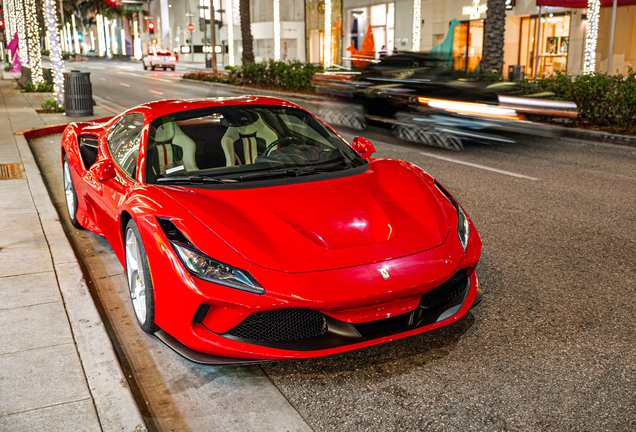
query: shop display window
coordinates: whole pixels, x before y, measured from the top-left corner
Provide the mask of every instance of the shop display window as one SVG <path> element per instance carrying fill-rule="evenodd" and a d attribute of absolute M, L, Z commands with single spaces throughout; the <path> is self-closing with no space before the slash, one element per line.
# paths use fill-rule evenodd
<path fill-rule="evenodd" d="M 371 26 L 374 38 L 375 58 L 393 53 L 395 46 L 394 38 L 395 32 L 394 26 L 395 22 L 395 3 L 384 3 L 375 5 L 347 10 L 345 14 L 345 34 L 344 47 L 345 49 L 353 45 L 357 50 L 361 49 L 369 25 Z M 351 54 L 347 52 L 347 56 Z"/>
<path fill-rule="evenodd" d="M 455 70 L 474 72 L 481 61 L 483 54 L 484 24 L 484 20 L 471 20 L 473 21 L 463 22 L 455 26 L 454 30 L 453 47 L 453 65 Z"/>
<path fill-rule="evenodd" d="M 539 42 L 537 51 L 536 37 L 538 17 L 530 17 L 522 18 L 521 25 L 519 64 L 525 65 L 526 75 L 530 78 L 534 78 L 536 74 L 535 67 L 535 49 L 538 53 L 538 76 L 549 75 L 555 72 L 567 71 L 570 25 L 571 18 L 569 14 L 541 16 Z"/>

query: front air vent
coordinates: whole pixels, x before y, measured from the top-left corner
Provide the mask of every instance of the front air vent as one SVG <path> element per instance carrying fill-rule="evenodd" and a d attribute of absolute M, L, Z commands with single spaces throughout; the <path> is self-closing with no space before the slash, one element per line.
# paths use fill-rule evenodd
<path fill-rule="evenodd" d="M 181 232 L 174 224 L 173 222 L 168 219 L 160 218 L 156 218 L 159 223 L 167 238 L 172 242 L 177 242 L 194 248 L 194 246 Z"/>
<path fill-rule="evenodd" d="M 449 303 L 462 293 L 465 289 L 468 281 L 467 270 L 465 269 L 459 271 L 443 284 L 423 295 L 421 299 L 420 306 L 424 309 L 432 309 Z"/>
<path fill-rule="evenodd" d="M 97 136 L 87 135 L 83 135 L 79 137 L 79 145 L 80 153 L 86 169 L 89 169 L 96 161 L 98 153 L 99 142 Z"/>
<path fill-rule="evenodd" d="M 238 325 L 225 334 L 233 337 L 252 341 L 271 342 L 298 340 L 323 335 L 327 330 L 327 323 L 324 315 L 318 311 L 306 309 L 280 309 L 276 310 L 255 313 L 251 315 Z"/>

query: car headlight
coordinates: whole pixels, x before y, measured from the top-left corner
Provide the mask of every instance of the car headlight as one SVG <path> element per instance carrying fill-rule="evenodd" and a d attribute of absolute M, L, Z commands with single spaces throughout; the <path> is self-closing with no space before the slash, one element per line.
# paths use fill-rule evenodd
<path fill-rule="evenodd" d="M 166 219 L 158 219 L 159 223 L 180 259 L 189 272 L 195 276 L 208 281 L 257 294 L 265 294 L 265 290 L 248 272 L 223 263 L 209 257 L 202 252 L 196 249 L 194 245 L 181 233 L 172 222 Z"/>
<path fill-rule="evenodd" d="M 457 205 L 458 215 L 458 235 L 461 243 L 465 252 L 466 252 L 468 244 L 470 232 L 469 224 L 468 219 L 463 210 L 459 205 Z"/>
<path fill-rule="evenodd" d="M 459 204 L 454 198 L 439 182 L 435 181 L 435 185 L 438 189 L 451 203 L 456 209 L 458 214 L 458 228 L 457 233 L 463 248 L 464 252 L 466 252 L 469 240 L 470 231 L 470 227 L 467 216 Z"/>

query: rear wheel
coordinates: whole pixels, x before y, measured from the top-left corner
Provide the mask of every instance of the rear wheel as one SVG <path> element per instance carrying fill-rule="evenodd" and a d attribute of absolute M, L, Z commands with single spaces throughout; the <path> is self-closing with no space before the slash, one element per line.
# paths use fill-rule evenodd
<path fill-rule="evenodd" d="M 152 334 L 159 330 L 154 321 L 155 316 L 153 286 L 146 255 L 139 232 L 132 218 L 126 226 L 125 235 L 125 255 L 127 280 L 133 308 L 140 327 L 146 332 Z"/>
<path fill-rule="evenodd" d="M 72 224 L 77 228 L 82 228 L 78 221 L 76 217 L 77 213 L 78 203 L 77 196 L 72 177 L 70 167 L 68 160 L 66 156 L 64 156 L 63 169 L 63 178 L 67 211 Z"/>
<path fill-rule="evenodd" d="M 175 67 L 173 67 L 175 66 L 171 67 L 171 71 L 175 72 L 173 71 L 175 71 Z"/>

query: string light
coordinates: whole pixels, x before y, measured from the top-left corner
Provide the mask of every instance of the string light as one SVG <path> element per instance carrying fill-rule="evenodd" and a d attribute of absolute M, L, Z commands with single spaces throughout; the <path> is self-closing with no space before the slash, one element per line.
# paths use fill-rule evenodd
<path fill-rule="evenodd" d="M 125 35 L 125 31 L 122 25 L 122 28 L 120 32 L 121 42 L 121 54 L 123 55 L 127 55 L 126 39 Z"/>
<path fill-rule="evenodd" d="M 60 37 L 58 31 L 58 23 L 55 6 L 55 0 L 44 0 L 44 8 L 47 32 L 50 45 L 50 59 L 53 65 L 53 79 L 56 102 L 60 107 L 63 103 L 64 84 L 63 73 L 63 67 L 60 43 Z"/>
<path fill-rule="evenodd" d="M 26 27 L 28 40 L 31 42 L 28 47 L 29 51 L 29 65 L 31 69 L 31 82 L 36 86 L 43 82 L 43 74 L 41 62 L 41 56 L 39 39 L 40 29 L 37 20 L 37 13 L 35 4 L 35 0 L 25 0 Z"/>
<path fill-rule="evenodd" d="M 596 65 L 596 50 L 598 35 L 598 26 L 600 11 L 600 0 L 588 0 L 587 25 L 585 46 L 584 61 L 583 74 L 589 74 L 594 73 Z"/>
<path fill-rule="evenodd" d="M 140 42 L 139 31 L 139 23 L 137 19 L 135 19 L 133 23 L 134 38 L 133 43 L 134 55 L 135 59 L 140 60 L 142 59 L 141 40 Z"/>
<path fill-rule="evenodd" d="M 102 14 L 97 14 L 96 19 L 97 17 L 97 31 L 98 47 L 99 49 L 97 54 L 101 57 L 105 56 L 106 51 L 104 35 L 104 23 Z"/>
<path fill-rule="evenodd" d="M 9 42 L 12 40 L 17 30 L 15 18 L 15 11 L 14 0 L 5 0 L 5 5 L 6 11 L 5 15 L 6 21 L 6 32 L 9 36 Z"/>
<path fill-rule="evenodd" d="M 73 33 L 71 30 L 71 23 L 67 21 L 66 24 L 66 47 L 68 48 L 68 52 L 74 52 L 75 50 L 73 47 Z"/>
<path fill-rule="evenodd" d="M 226 8 L 228 12 L 228 26 L 227 30 L 228 36 L 228 61 L 230 66 L 234 66 L 234 28 L 233 9 L 232 0 L 227 0 L 227 4 Z"/>
<path fill-rule="evenodd" d="M 91 46 L 91 50 L 94 51 L 95 51 L 95 39 L 94 34 L 92 28 L 89 30 L 89 34 Z"/>
<path fill-rule="evenodd" d="M 280 29 L 280 0 L 273 0 L 273 7 L 274 8 L 273 15 L 273 20 L 274 42 L 274 60 L 280 60 L 281 54 L 280 49 L 281 51 L 281 43 L 280 38 L 281 40 Z"/>
<path fill-rule="evenodd" d="M 414 13 L 413 18 L 412 39 L 413 43 L 412 47 L 412 51 L 416 52 L 420 52 L 421 28 L 421 0 L 414 0 L 413 7 Z"/>
<path fill-rule="evenodd" d="M 117 21 L 118 20 L 114 19 L 111 22 L 111 37 L 112 53 L 114 54 L 118 54 L 118 46 L 116 34 L 117 32 Z"/>
<path fill-rule="evenodd" d="M 25 13 L 24 9 L 23 0 L 14 0 L 15 14 L 19 43 L 19 50 L 21 63 L 25 66 L 28 62 L 28 48 L 26 36 L 26 32 Z"/>
<path fill-rule="evenodd" d="M 72 31 L 74 43 L 74 49 L 76 54 L 81 54 L 78 34 L 76 26 L 76 19 L 74 14 L 71 15 L 72 23 Z"/>
<path fill-rule="evenodd" d="M 324 40 L 324 67 L 326 68 L 331 67 L 333 63 L 332 54 L 332 4 L 331 0 L 325 0 L 324 3 L 325 7 L 324 14 L 324 29 L 325 33 Z"/>
<path fill-rule="evenodd" d="M 110 31 L 109 19 L 105 17 L 104 16 L 103 21 L 104 28 L 103 29 L 105 38 L 106 56 L 111 58 L 112 54 L 112 53 Z"/>

